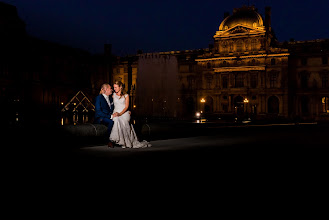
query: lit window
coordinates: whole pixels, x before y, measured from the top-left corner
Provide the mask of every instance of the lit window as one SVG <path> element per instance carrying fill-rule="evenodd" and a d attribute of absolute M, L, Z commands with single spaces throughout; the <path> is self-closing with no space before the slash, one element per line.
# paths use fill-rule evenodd
<path fill-rule="evenodd" d="M 322 112 L 325 113 L 329 113 L 329 97 L 322 97 Z"/>

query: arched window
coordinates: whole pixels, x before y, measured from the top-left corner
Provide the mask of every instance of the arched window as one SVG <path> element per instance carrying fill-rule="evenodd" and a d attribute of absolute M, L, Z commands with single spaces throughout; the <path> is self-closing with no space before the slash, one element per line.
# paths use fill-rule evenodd
<path fill-rule="evenodd" d="M 276 61 L 275 58 L 272 58 L 271 61 L 271 65 L 276 65 Z"/>
<path fill-rule="evenodd" d="M 243 115 L 244 111 L 244 104 L 243 99 L 244 101 L 243 97 L 239 96 L 238 96 L 234 98 L 234 110 L 236 115 L 238 116 L 241 115 L 239 116 Z"/>
<path fill-rule="evenodd" d="M 251 74 L 250 77 L 250 84 L 251 88 L 256 88 L 257 86 L 257 74 Z"/>
<path fill-rule="evenodd" d="M 228 43 L 225 41 L 222 43 L 222 50 L 224 53 L 228 53 L 229 51 Z"/>
<path fill-rule="evenodd" d="M 271 96 L 270 98 L 269 96 L 268 103 L 268 113 L 276 114 L 279 113 L 279 99 L 275 96 Z"/>
<path fill-rule="evenodd" d="M 242 40 L 238 40 L 236 44 L 236 51 L 238 52 L 242 52 L 243 48 L 243 41 Z"/>
<path fill-rule="evenodd" d="M 306 72 L 302 72 L 300 75 L 301 84 L 301 88 L 308 88 L 308 84 L 309 74 Z"/>
<path fill-rule="evenodd" d="M 270 83 L 270 88 L 275 88 L 277 84 L 277 81 L 278 73 L 274 71 L 272 71 L 269 73 Z"/>
<path fill-rule="evenodd" d="M 244 77 L 243 73 L 237 73 L 235 76 L 235 88 L 239 88 L 244 87 Z"/>
<path fill-rule="evenodd" d="M 213 98 L 209 96 L 207 96 L 206 99 L 205 106 L 204 104 L 204 109 L 205 113 L 209 113 L 213 112 Z"/>
<path fill-rule="evenodd" d="M 302 115 L 305 115 L 309 113 L 309 98 L 306 96 L 302 96 L 301 99 L 301 109 Z"/>
<path fill-rule="evenodd" d="M 195 88 L 195 77 L 193 76 L 187 76 L 188 85 L 188 89 L 191 90 Z"/>
<path fill-rule="evenodd" d="M 211 89 L 212 86 L 213 76 L 209 74 L 205 76 L 206 82 L 206 89 Z"/>
<path fill-rule="evenodd" d="M 306 57 L 302 57 L 304 58 L 301 58 L 301 65 L 306 66 L 307 65 L 307 61 L 308 61 Z"/>
<path fill-rule="evenodd" d="M 228 77 L 229 76 L 226 75 L 222 76 L 222 88 L 228 88 Z"/>
<path fill-rule="evenodd" d="M 325 113 L 329 113 L 329 97 L 322 97 L 322 112 Z"/>
<path fill-rule="evenodd" d="M 254 51 L 257 49 L 257 42 L 254 38 L 252 41 L 251 39 L 251 50 Z"/>

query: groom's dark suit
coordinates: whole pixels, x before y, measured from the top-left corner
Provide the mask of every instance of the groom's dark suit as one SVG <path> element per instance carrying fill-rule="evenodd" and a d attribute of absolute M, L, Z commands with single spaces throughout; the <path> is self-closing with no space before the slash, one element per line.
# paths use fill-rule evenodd
<path fill-rule="evenodd" d="M 110 136 L 114 121 L 110 118 L 113 113 L 114 108 L 113 99 L 111 95 L 109 97 L 109 101 L 111 104 L 110 106 L 102 94 L 101 94 L 97 96 L 95 102 L 95 123 L 103 124 L 107 126 L 108 128 L 108 136 Z"/>

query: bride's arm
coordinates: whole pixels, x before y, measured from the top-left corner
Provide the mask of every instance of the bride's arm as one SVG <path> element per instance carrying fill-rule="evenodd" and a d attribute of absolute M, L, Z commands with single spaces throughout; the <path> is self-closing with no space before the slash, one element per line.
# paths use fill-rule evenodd
<path fill-rule="evenodd" d="M 120 116 L 126 112 L 128 110 L 129 106 L 129 95 L 127 94 L 125 98 L 125 108 L 119 113 L 119 117 Z"/>

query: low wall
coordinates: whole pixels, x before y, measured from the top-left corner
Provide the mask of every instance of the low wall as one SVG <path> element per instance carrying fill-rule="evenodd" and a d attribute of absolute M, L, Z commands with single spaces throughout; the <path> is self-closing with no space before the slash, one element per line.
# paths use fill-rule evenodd
<path fill-rule="evenodd" d="M 62 127 L 62 131 L 66 134 L 72 136 L 91 137 L 102 137 L 107 135 L 107 128 L 105 125 L 99 124 L 94 124 L 88 123 L 88 124 L 68 125 L 63 125 Z"/>

